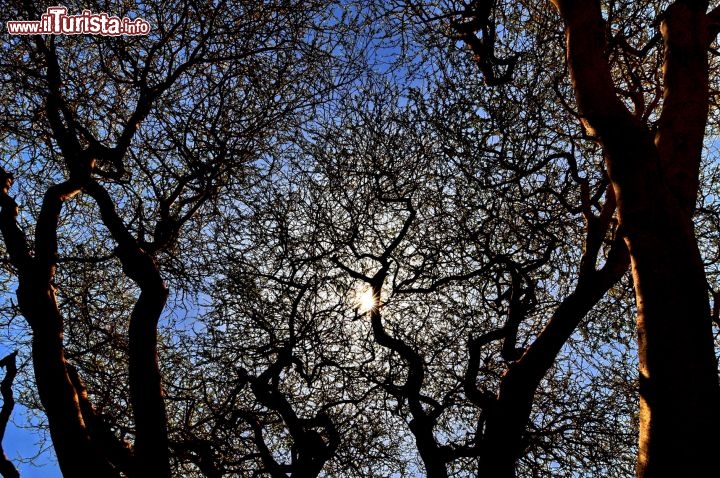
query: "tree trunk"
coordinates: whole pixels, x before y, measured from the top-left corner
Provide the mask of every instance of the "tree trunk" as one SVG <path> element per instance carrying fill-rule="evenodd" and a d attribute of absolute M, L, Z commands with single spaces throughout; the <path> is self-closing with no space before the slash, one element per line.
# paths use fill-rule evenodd
<path fill-rule="evenodd" d="M 163 280 L 156 262 L 138 243 L 115 210 L 115 205 L 106 189 L 96 182 L 89 182 L 84 189 L 96 200 L 103 222 L 119 245 L 113 251 L 122 263 L 124 273 L 138 285 L 141 292 L 130 317 L 129 334 L 129 385 L 136 431 L 134 447 L 136 471 L 136 476 L 143 476 L 152 469 L 152 477 L 169 478 L 171 474 L 167 420 L 161 374 L 159 368 L 157 343 L 157 327 L 168 296 L 168 289 Z"/>
<path fill-rule="evenodd" d="M 32 279 L 28 280 L 21 277 L 17 295 L 20 308 L 33 329 L 32 352 L 33 364 L 38 393 L 48 418 L 49 428 L 59 465 L 64 477 L 76 477 L 119 476 L 92 441 L 81 413 L 78 396 L 68 374 L 63 343 L 62 318 L 56 306 L 54 289 L 48 284 L 33 284 Z"/>
<path fill-rule="evenodd" d="M 13 181 L 12 175 L 0 168 L 0 229 L 11 261 L 17 269 L 19 285 L 17 291 L 18 304 L 33 332 L 32 345 L 33 364 L 38 393 L 48 419 L 48 424 L 60 469 L 65 477 L 113 477 L 119 475 L 92 440 L 82 414 L 78 392 L 69 376 L 63 341 L 63 317 L 58 309 L 55 291 L 52 283 L 57 255 L 57 229 L 58 217 L 64 201 L 78 191 L 70 181 L 50 187 L 45 196 L 36 228 L 35 255 L 30 254 L 27 238 L 17 224 L 18 206 L 8 193 Z"/>
<path fill-rule="evenodd" d="M 720 400 L 706 279 L 691 220 L 667 193 L 647 195 L 654 206 L 629 212 L 621 208 L 621 220 L 626 228 L 626 236 L 631 255 L 638 313 L 637 318 L 640 372 L 640 436 L 638 466 L 638 476 L 646 477 L 665 476 L 701 476 L 714 466 L 714 455 L 718 445 L 718 407 Z"/>
<path fill-rule="evenodd" d="M 707 57 L 708 41 L 707 1 L 677 1 L 664 12 L 661 31 L 664 39 L 664 103 L 655 137 L 617 98 L 605 53 L 605 28 L 599 1 L 554 0 L 565 22 L 568 61 L 581 117 L 589 130 L 603 147 L 609 176 L 616 193 L 620 224 L 630 253 L 637 308 L 640 374 L 640 427 L 637 475 L 644 478 L 664 476 L 702 476 L 715 467 L 714 451 L 720 448 L 720 437 L 717 432 L 720 421 L 720 388 L 714 351 L 706 277 L 693 228 L 692 217 L 698 190 L 698 174 L 709 102 Z"/>

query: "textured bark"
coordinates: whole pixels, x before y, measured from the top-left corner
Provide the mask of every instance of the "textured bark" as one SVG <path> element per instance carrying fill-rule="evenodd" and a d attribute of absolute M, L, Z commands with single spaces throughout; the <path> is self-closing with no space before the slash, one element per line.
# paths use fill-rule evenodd
<path fill-rule="evenodd" d="M 714 467 L 713 453 L 720 445 L 717 429 L 720 424 L 720 394 L 712 335 L 706 277 L 693 229 L 692 217 L 698 185 L 698 171 L 708 107 L 707 31 L 706 2 L 676 2 L 665 12 L 661 31 L 665 40 L 664 84 L 664 107 L 656 137 L 631 114 L 615 95 L 608 64 L 603 53 L 605 47 L 604 30 L 599 1 L 557 1 L 557 5 L 566 25 L 567 55 L 579 110 L 584 121 L 604 148 L 608 172 L 617 196 L 619 220 L 630 253 L 638 313 L 637 320 L 640 372 L 640 431 L 637 475 L 641 477 L 670 476 L 701 476 Z"/>
<path fill-rule="evenodd" d="M 52 282 L 56 260 L 57 240 L 56 236 L 58 216 L 64 201 L 78 190 L 72 183 L 63 183 L 50 188 L 45 196 L 37 226 L 34 258 L 30 253 L 26 238 L 16 223 L 17 205 L 8 194 L 13 176 L 0 169 L 2 188 L 0 195 L 0 228 L 13 265 L 17 268 L 19 285 L 17 292 L 18 305 L 33 331 L 32 352 L 34 370 L 38 393 L 48 418 L 49 429 L 56 452 L 59 466 L 64 476 L 71 477 L 119 476 L 112 465 L 106 460 L 101 450 L 93 443 L 82 415 L 78 393 L 70 378 L 63 345 L 63 320 L 58 307 Z"/>
<path fill-rule="evenodd" d="M 62 318 L 57 308 L 54 290 L 49 284 L 38 284 L 21 278 L 17 294 L 21 311 L 33 328 L 32 356 L 37 389 L 47 417 L 51 436 L 60 468 L 65 477 L 119 476 L 92 441 L 81 412 L 78 395 L 68 375 L 67 364 L 63 349 Z"/>

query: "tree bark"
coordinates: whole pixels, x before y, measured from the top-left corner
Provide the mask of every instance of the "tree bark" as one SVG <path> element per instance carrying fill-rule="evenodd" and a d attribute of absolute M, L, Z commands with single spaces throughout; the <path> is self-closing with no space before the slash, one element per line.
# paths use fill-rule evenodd
<path fill-rule="evenodd" d="M 604 148 L 608 173 L 617 196 L 619 221 L 630 253 L 636 300 L 640 374 L 640 426 L 637 476 L 645 478 L 660 476 L 701 476 L 714 467 L 714 452 L 720 445 L 717 429 L 720 424 L 720 389 L 715 358 L 705 271 L 694 233 L 692 218 L 698 187 L 698 173 L 708 107 L 707 24 L 707 2 L 677 1 L 665 12 L 661 31 L 665 40 L 664 83 L 664 105 L 656 137 L 629 112 L 615 94 L 608 63 L 604 55 L 605 33 L 599 2 L 554 0 L 565 22 L 568 61 L 579 110 L 585 124 Z"/>
<path fill-rule="evenodd" d="M 8 193 L 13 180 L 11 175 L 0 169 L 0 179 L 2 186 L 0 193 L 0 228 L 12 263 L 17 269 L 19 285 L 17 291 L 18 305 L 33 331 L 32 348 L 33 364 L 38 393 L 48 418 L 49 427 L 60 469 L 65 477 L 119 476 L 116 470 L 105 458 L 103 453 L 93 442 L 82 415 L 78 393 L 70 379 L 63 343 L 63 319 L 58 308 L 54 288 L 52 284 L 57 254 L 57 221 L 63 202 L 78 191 L 70 181 L 49 188 L 45 196 L 37 226 L 34 258 L 30 253 L 25 233 L 16 225 L 17 205 Z"/>

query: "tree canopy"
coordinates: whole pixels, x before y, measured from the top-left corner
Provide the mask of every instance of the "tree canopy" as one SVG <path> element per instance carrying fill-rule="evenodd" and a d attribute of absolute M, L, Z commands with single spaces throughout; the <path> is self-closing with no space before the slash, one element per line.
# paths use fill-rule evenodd
<path fill-rule="evenodd" d="M 68 13 L 93 12 L 147 20 L 152 28 L 147 35 L 11 35 L 6 32 L 0 55 L 0 252 L 1 391 L 0 439 L 11 422 L 46 434 L 63 477 L 271 477 L 619 477 L 696 476 L 713 469 L 720 420 L 717 354 L 720 301 L 716 38 L 720 30 L 720 7 L 697 1 L 612 1 L 392 0 L 377 2 L 338 0 L 240 2 L 187 0 L 151 2 L 66 2 Z M 2 22 L 39 19 L 51 3 L 13 0 L 2 13 Z M 0 476 L 19 477 L 18 465 L 34 458 L 4 455 L 0 445 Z"/>

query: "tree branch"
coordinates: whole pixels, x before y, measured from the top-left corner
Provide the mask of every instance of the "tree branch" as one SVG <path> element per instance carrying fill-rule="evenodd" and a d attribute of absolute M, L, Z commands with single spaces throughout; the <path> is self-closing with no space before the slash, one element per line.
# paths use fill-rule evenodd
<path fill-rule="evenodd" d="M 13 175 L 0 167 L 0 232 L 2 233 L 8 254 L 13 265 L 19 273 L 23 273 L 31 267 L 32 259 L 25 234 L 20 228 L 17 223 L 18 207 L 16 203 L 8 194 L 14 179 Z"/>
<path fill-rule="evenodd" d="M 153 258 L 138 244 L 115 209 L 115 205 L 106 189 L 96 182 L 91 180 L 84 189 L 97 202 L 103 222 L 118 245 L 114 252 L 120 260 L 125 274 L 142 289 L 131 314 L 129 330 L 129 370 L 131 398 L 136 428 L 135 450 L 136 460 L 137 473 L 142 474 L 150 465 L 158 477 L 170 477 L 169 446 L 165 405 L 157 353 L 157 327 L 169 293 Z"/>
<path fill-rule="evenodd" d="M 6 370 L 5 376 L 0 384 L 0 394 L 3 400 L 2 410 L 0 408 L 0 474 L 4 478 L 21 478 L 17 469 L 4 452 L 2 445 L 7 425 L 10 419 L 15 403 L 12 390 L 12 385 L 17 372 L 16 362 L 17 350 L 0 360 L 0 367 L 4 367 Z"/>

